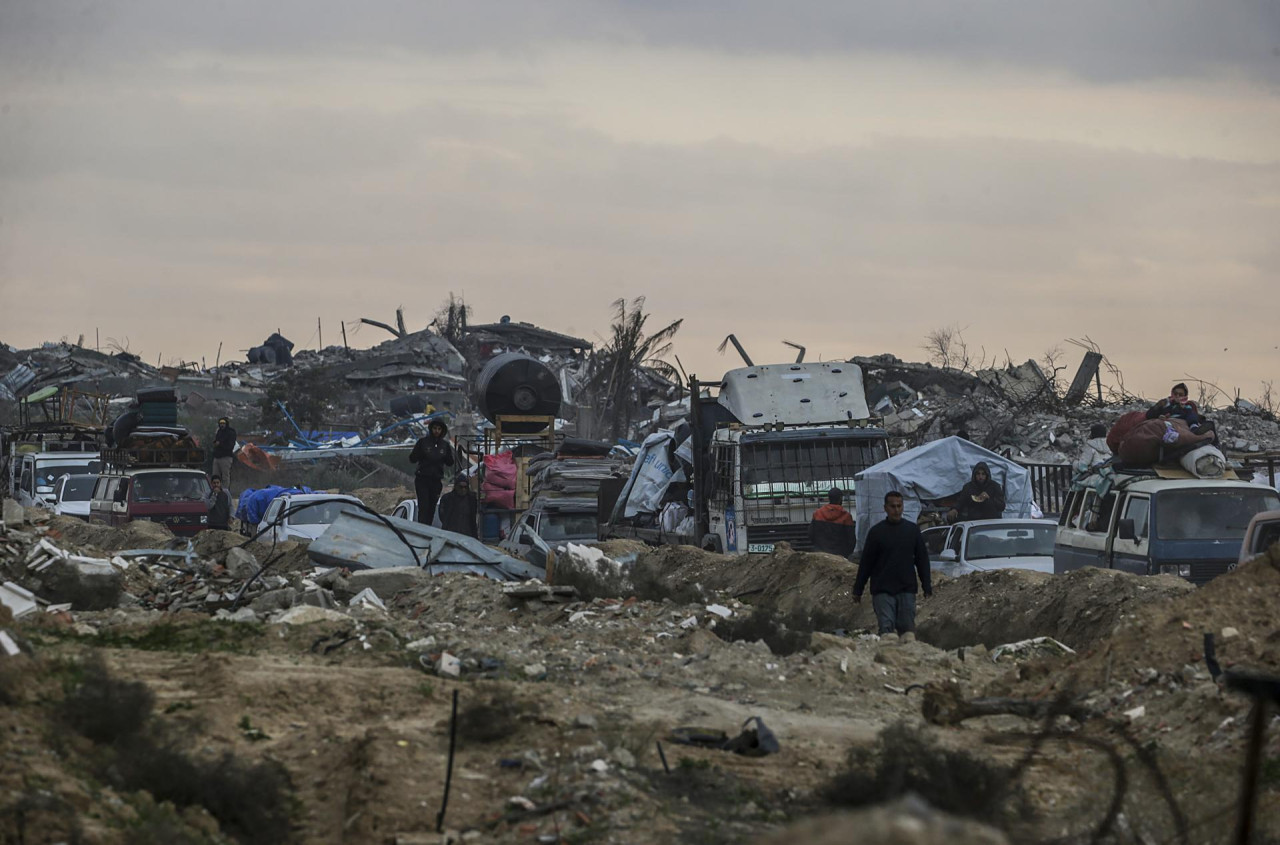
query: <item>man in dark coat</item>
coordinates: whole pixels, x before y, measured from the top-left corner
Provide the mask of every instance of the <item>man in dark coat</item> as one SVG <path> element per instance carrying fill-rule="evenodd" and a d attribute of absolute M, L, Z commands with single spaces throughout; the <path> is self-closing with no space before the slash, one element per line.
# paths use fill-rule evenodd
<path fill-rule="evenodd" d="M 853 590 L 854 603 L 860 603 L 866 584 L 870 583 L 873 607 L 876 614 L 880 636 L 887 637 L 896 633 L 903 642 L 915 641 L 916 594 L 922 582 L 925 597 L 932 596 L 930 561 L 921 531 L 915 523 L 903 518 L 904 504 L 902 494 L 891 490 L 884 497 L 885 519 L 872 527 L 867 536 Z"/>
<path fill-rule="evenodd" d="M 960 492 L 958 503 L 947 513 L 950 522 L 976 520 L 997 519 L 1001 518 L 1005 509 L 1005 497 L 1002 487 L 992 478 L 988 464 L 980 461 L 973 468 L 970 482 L 965 485 Z"/>
<path fill-rule="evenodd" d="M 475 498 L 469 489 L 467 480 L 462 474 L 455 477 L 453 489 L 439 500 L 440 526 L 446 530 L 472 537 L 477 537 L 477 510 Z"/>
<path fill-rule="evenodd" d="M 231 501 L 229 492 L 223 487 L 222 479 L 215 475 L 210 478 L 211 491 L 206 503 L 208 507 L 208 527 L 212 529 L 229 530 L 229 523 L 231 515 Z"/>
<path fill-rule="evenodd" d="M 229 424 L 229 420 L 225 417 L 219 419 L 213 439 L 212 458 L 212 475 L 221 479 L 223 487 L 229 491 L 230 485 L 230 471 L 238 433 Z"/>
<path fill-rule="evenodd" d="M 856 535 L 852 516 L 842 505 L 842 491 L 834 488 L 828 492 L 828 503 L 813 512 L 809 530 L 809 538 L 814 550 L 846 557 L 854 551 L 856 544 Z"/>
<path fill-rule="evenodd" d="M 409 456 L 409 461 L 416 464 L 415 485 L 418 503 L 418 523 L 431 525 L 442 489 L 444 469 L 454 463 L 452 446 L 447 439 L 447 427 L 440 419 L 430 421 L 428 428 L 428 436 L 418 439 Z"/>

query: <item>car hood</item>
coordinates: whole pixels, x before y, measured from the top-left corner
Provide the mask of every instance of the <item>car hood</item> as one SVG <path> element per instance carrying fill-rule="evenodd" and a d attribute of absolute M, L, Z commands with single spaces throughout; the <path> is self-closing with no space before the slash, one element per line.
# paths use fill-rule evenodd
<path fill-rule="evenodd" d="M 292 539 L 308 541 L 314 540 L 324 533 L 329 527 L 329 524 L 308 524 L 304 525 L 289 525 L 286 532 L 287 539 Z"/>
<path fill-rule="evenodd" d="M 1054 558 L 1050 556 L 1019 556 L 983 559 L 972 563 L 966 562 L 936 562 L 932 564 L 932 570 L 953 576 L 977 572 L 1002 569 L 1012 569 L 1043 572 L 1050 574 L 1054 573 Z"/>

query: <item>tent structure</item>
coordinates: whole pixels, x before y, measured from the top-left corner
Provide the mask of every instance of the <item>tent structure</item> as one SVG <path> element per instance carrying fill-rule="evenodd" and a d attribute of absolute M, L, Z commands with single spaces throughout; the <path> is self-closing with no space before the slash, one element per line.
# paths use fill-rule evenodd
<path fill-rule="evenodd" d="M 1032 490 L 1029 472 L 1018 464 L 967 440 L 953 436 L 934 441 L 898 454 L 863 471 L 856 476 L 856 519 L 857 549 L 861 550 L 868 532 L 874 524 L 884 519 L 883 502 L 885 493 L 895 490 L 904 495 L 904 518 L 914 521 L 920 516 L 922 503 L 955 495 L 971 479 L 973 467 L 980 461 L 988 465 L 993 480 L 1002 486 L 1007 500 L 1003 518 L 1026 518 L 1031 516 Z"/>

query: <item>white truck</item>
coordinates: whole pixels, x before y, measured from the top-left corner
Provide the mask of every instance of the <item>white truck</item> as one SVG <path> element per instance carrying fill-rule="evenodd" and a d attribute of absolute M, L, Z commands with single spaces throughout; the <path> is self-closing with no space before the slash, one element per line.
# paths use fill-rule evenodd
<path fill-rule="evenodd" d="M 813 511 L 825 502 L 830 488 L 844 491 L 846 507 L 852 508 L 856 474 L 888 457 L 886 432 L 873 421 L 866 403 L 862 373 L 857 365 L 840 361 L 746 366 L 726 373 L 719 383 L 709 384 L 690 379 L 692 433 L 687 447 L 679 448 L 692 462 L 690 513 L 678 531 L 641 523 L 634 517 L 637 471 L 610 508 L 600 510 L 610 515 L 601 527 L 600 537 L 630 537 L 652 543 L 687 544 L 727 553 L 772 553 L 777 542 L 785 541 L 798 550 L 810 548 L 809 527 Z"/>

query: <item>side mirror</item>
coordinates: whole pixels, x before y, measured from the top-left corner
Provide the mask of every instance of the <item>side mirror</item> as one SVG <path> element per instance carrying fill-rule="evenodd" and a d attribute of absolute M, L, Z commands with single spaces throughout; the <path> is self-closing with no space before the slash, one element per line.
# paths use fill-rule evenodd
<path fill-rule="evenodd" d="M 1117 522 L 1117 538 L 1131 541 L 1136 540 L 1135 524 L 1133 519 L 1122 519 Z"/>
<path fill-rule="evenodd" d="M 958 561 L 958 555 L 956 551 L 952 549 L 946 549 L 940 554 L 940 559 L 945 562 L 954 562 Z"/>

